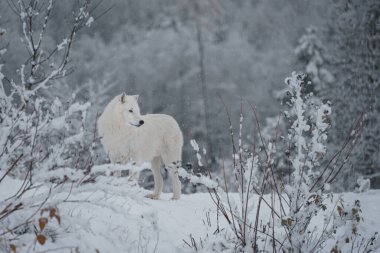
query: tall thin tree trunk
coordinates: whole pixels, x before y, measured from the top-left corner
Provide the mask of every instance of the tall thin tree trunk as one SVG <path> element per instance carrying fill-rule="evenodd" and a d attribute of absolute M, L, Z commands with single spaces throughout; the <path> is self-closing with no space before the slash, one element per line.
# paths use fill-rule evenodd
<path fill-rule="evenodd" d="M 187 133 L 187 120 L 188 120 L 186 116 L 187 108 L 187 99 L 185 87 L 185 83 L 183 79 L 184 76 L 186 72 L 186 69 L 184 63 L 185 59 L 183 54 L 180 54 L 178 62 L 179 66 L 177 74 L 177 79 L 179 83 L 180 87 L 180 91 L 179 94 L 180 98 L 178 102 L 179 106 L 178 117 L 181 123 L 181 127 L 184 132 Z M 185 47 L 181 44 L 181 48 L 184 50 Z"/>
<path fill-rule="evenodd" d="M 212 145 L 210 137 L 210 131 L 211 129 L 210 116 L 208 98 L 208 93 L 205 73 L 204 56 L 204 47 L 203 43 L 202 30 L 199 23 L 197 21 L 197 27 L 196 25 L 197 33 L 197 39 L 199 58 L 200 83 L 201 84 L 202 92 L 202 96 L 204 108 L 205 125 L 206 129 L 206 144 L 208 156 L 207 157 L 213 161 L 213 154 Z"/>

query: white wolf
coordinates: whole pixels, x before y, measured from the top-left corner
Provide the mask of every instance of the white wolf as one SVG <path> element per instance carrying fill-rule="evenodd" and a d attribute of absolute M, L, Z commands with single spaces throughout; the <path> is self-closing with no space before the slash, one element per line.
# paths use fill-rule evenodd
<path fill-rule="evenodd" d="M 140 111 L 138 103 L 138 95 L 131 96 L 124 93 L 115 97 L 106 107 L 104 111 L 98 120 L 98 130 L 103 145 L 110 158 L 112 163 L 121 163 L 125 164 L 132 161 L 138 166 L 145 162 L 151 162 L 151 166 L 154 178 L 154 192 L 145 197 L 155 199 L 159 199 L 163 186 L 163 179 L 160 170 L 162 161 L 169 171 L 173 185 L 173 195 L 172 199 L 179 199 L 181 194 L 181 183 L 178 177 L 178 169 L 181 164 L 181 158 L 183 142 L 183 138 L 182 133 L 175 119 L 168 115 L 160 114 L 154 114 L 140 115 Z M 138 176 L 138 172 L 134 172 L 133 176 Z"/>

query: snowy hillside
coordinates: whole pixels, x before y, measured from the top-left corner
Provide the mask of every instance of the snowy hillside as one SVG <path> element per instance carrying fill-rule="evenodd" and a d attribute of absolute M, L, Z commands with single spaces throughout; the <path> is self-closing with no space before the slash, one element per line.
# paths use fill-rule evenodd
<path fill-rule="evenodd" d="M 378 208 L 380 204 L 380 171 L 380 0 L 294 1 L 236 0 L 165 0 L 112 0 L 108 1 L 2 0 L 0 4 L 0 253 L 85 253 L 206 252 L 357 253 L 380 252 Z M 137 170 L 151 169 L 151 175 L 141 173 L 139 180 Z M 165 164 L 165 186 L 160 172 Z"/>
<path fill-rule="evenodd" d="M 208 194 L 183 195 L 181 199 L 177 201 L 170 200 L 171 194 L 163 194 L 160 200 L 152 200 L 144 197 L 149 191 L 143 189 L 131 182 L 125 177 L 121 178 L 111 177 L 98 177 L 96 182 L 78 188 L 62 187 L 61 192 L 58 188 L 55 195 L 44 206 L 54 206 L 58 211 L 61 218 L 61 225 L 54 220 L 48 222 L 53 225 L 47 233 L 47 242 L 42 246 L 34 240 L 34 234 L 23 238 L 25 247 L 18 252 L 30 252 L 32 248 L 37 252 L 53 249 L 57 252 L 69 252 L 78 247 L 80 252 L 118 252 L 174 252 L 187 250 L 191 251 L 183 241 L 190 234 L 202 237 L 207 233 L 207 229 L 203 224 L 207 212 L 214 216 L 215 209 Z M 22 184 L 22 181 L 14 180 L 9 177 L 1 184 L 0 195 L 1 200 L 6 199 L 14 194 Z M 40 186 L 27 197 L 37 202 L 47 195 L 50 190 L 44 186 Z M 23 220 L 19 215 L 7 224 L 1 224 L 1 227 L 14 225 Z M 38 226 L 38 214 L 34 226 Z"/>
<path fill-rule="evenodd" d="M 54 219 L 49 219 L 45 233 L 48 241 L 42 246 L 34 240 L 34 234 L 27 231 L 17 230 L 22 235 L 26 232 L 27 236 L 20 236 L 18 244 L 24 246 L 16 252 L 46 252 L 54 249 L 54 252 L 71 252 L 75 248 L 84 253 L 89 252 L 195 252 L 188 245 L 196 245 L 197 249 L 205 252 L 216 251 L 225 248 L 227 252 L 233 252 L 232 244 L 226 239 L 231 237 L 231 231 L 226 221 L 221 215 L 217 216 L 216 207 L 211 198 L 209 193 L 200 193 L 184 195 L 177 201 L 170 200 L 171 194 L 163 194 L 160 200 L 152 200 L 144 197 L 148 192 L 124 177 L 99 176 L 94 183 L 90 183 L 77 187 L 73 185 L 62 185 L 50 190 L 51 197 L 45 205 L 57 208 L 60 218 L 60 224 Z M 346 203 L 352 203 L 359 198 L 364 222 L 360 224 L 359 231 L 365 237 L 371 237 L 380 227 L 380 221 L 375 203 L 380 202 L 380 191 L 370 191 L 363 193 L 344 193 L 343 198 Z M 0 199 L 5 199 L 15 193 L 23 182 L 7 177 L 5 181 L 1 184 Z M 46 185 L 39 187 L 22 198 L 31 198 L 35 204 L 50 192 Z M 263 208 L 260 222 L 266 223 L 271 215 L 270 210 Z M 334 200 L 327 206 L 326 215 L 335 207 L 338 195 L 334 195 Z M 323 223 L 323 217 L 317 217 L 313 222 L 320 230 Z M 24 219 L 17 215 L 7 224 L 1 224 L 9 226 Z M 109 168 L 120 169 L 120 166 L 105 165 L 99 168 Z M 253 207 L 257 208 L 258 196 L 253 196 Z M 327 246 L 322 252 L 330 252 L 333 244 Z M 230 199 L 238 198 L 237 193 L 231 193 Z M 217 219 L 219 219 L 219 229 L 220 233 L 214 234 L 217 229 Z M 34 226 L 38 225 L 38 220 L 33 220 Z"/>

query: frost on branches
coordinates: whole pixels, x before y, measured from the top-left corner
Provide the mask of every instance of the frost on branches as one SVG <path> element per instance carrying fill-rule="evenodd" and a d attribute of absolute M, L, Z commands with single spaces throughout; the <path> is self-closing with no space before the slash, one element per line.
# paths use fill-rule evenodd
<path fill-rule="evenodd" d="M 260 153 L 255 149 L 245 152 L 241 147 L 243 112 L 240 116 L 239 141 L 235 140 L 230 114 L 227 110 L 232 148 L 232 155 L 233 161 L 232 168 L 222 168 L 225 180 L 216 187 L 209 189 L 213 200 L 218 210 L 220 219 L 224 219 L 225 223 L 218 222 L 217 230 L 210 234 L 200 243 L 196 243 L 193 237 L 191 247 L 197 249 L 201 248 L 206 252 L 212 251 L 217 252 L 222 251 L 233 252 L 237 249 L 246 252 L 260 252 L 264 250 L 275 252 L 345 252 L 349 249 L 360 250 L 372 250 L 380 247 L 375 235 L 370 238 L 364 237 L 360 232 L 362 222 L 360 206 L 360 202 L 356 201 L 353 206 L 345 205 L 342 199 L 336 199 L 330 191 L 330 184 L 339 172 L 327 170 L 321 163 L 327 152 L 326 145 L 327 131 L 330 126 L 329 116 L 332 112 L 329 104 L 323 102 L 308 92 L 311 83 L 306 81 L 305 75 L 294 73 L 285 80 L 289 97 L 287 103 L 289 110 L 284 113 L 285 121 L 277 120 L 278 124 L 282 122 L 287 122 L 287 136 L 280 139 L 278 126 L 274 137 L 268 141 L 264 140 L 257 117 L 255 108 L 251 107 L 257 126 L 259 138 L 264 151 Z M 275 160 L 281 157 L 288 157 L 288 173 L 279 175 L 274 173 L 278 164 Z M 239 192 L 232 193 L 226 179 L 231 171 Z M 286 142 L 286 149 L 281 149 L 284 145 L 278 145 L 280 140 Z"/>
<path fill-rule="evenodd" d="M 57 98 L 53 101 L 40 97 L 29 97 L 27 104 L 20 103 L 19 98 L 24 95 L 21 90 L 12 89 L 7 93 L 4 88 L 4 76 L 0 73 L 0 185 L 10 186 L 8 191 L 2 193 L 0 205 L 0 251 L 7 252 L 13 248 L 19 249 L 23 244 L 25 252 L 32 252 L 33 247 L 44 245 L 50 233 L 59 227 L 60 219 L 56 206 L 58 202 L 52 200 L 55 195 L 61 193 L 63 189 L 52 189 L 59 185 L 77 181 L 84 176 L 83 171 L 76 170 L 77 160 L 80 156 L 81 151 L 85 150 L 84 135 L 84 126 L 86 119 L 86 114 L 90 104 L 81 104 L 68 101 L 63 102 Z M 56 214 L 48 216 L 38 214 L 41 209 Z M 32 227 L 39 223 L 39 229 L 36 233 Z M 66 187 L 65 191 L 70 192 L 70 188 Z M 12 241 L 17 239 L 17 243 Z"/>
<path fill-rule="evenodd" d="M 285 82 L 288 86 L 291 98 L 288 104 L 291 108 L 290 112 L 287 116 L 292 123 L 289 130 L 288 139 L 291 147 L 294 146 L 294 152 L 290 156 L 291 164 L 293 170 L 289 184 L 285 188 L 285 193 L 289 198 L 289 210 L 281 221 L 287 231 L 288 236 L 288 240 L 285 247 L 296 249 L 302 252 L 312 252 L 320 249 L 325 240 L 314 239 L 309 226 L 312 219 L 321 210 L 325 210 L 324 201 L 326 197 L 322 192 L 322 189 L 312 192 L 311 189 L 320 172 L 319 166 L 319 162 L 324 156 L 326 152 L 325 144 L 327 138 L 326 131 L 329 125 L 327 122 L 327 117 L 331 112 L 331 108 L 326 104 L 309 106 L 310 94 L 305 95 L 303 91 L 306 89 L 305 85 L 312 85 L 309 83 L 304 83 L 305 77 L 304 75 L 293 72 L 291 77 L 287 78 Z M 306 112 L 308 108 L 309 117 Z"/>
<path fill-rule="evenodd" d="M 0 199 L 0 252 L 33 252 L 41 250 L 41 247 L 55 241 L 62 220 L 57 205 L 68 197 L 73 188 L 74 182 L 79 186 L 91 165 L 91 145 L 85 142 L 85 124 L 90 103 L 81 104 L 75 101 L 75 95 L 67 99 L 51 98 L 43 95 L 45 90 L 57 79 L 65 77 L 68 67 L 70 51 L 76 34 L 85 24 L 89 16 L 89 1 L 83 1 L 78 11 L 74 13 L 72 26 L 65 39 L 67 43 L 58 45 L 61 50 L 45 48 L 44 40 L 52 11 L 55 1 L 19 1 L 13 2 L 17 9 L 20 20 L 23 41 L 28 52 L 25 63 L 16 71 L 19 75 L 19 80 L 13 80 L 4 74 L 2 65 L 0 65 L 0 186 L 3 190 Z M 6 51 L 2 49 L 1 53 L 3 58 L 7 57 Z M 0 36 L 4 36 L 5 30 L 0 29 Z M 64 192 L 67 197 L 60 196 Z"/>

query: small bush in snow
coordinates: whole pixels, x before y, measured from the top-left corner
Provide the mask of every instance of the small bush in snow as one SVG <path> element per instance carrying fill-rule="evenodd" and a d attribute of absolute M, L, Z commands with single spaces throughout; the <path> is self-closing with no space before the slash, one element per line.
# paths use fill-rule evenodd
<path fill-rule="evenodd" d="M 255 108 L 252 108 L 255 118 L 264 155 L 256 152 L 255 143 L 251 152 L 244 152 L 241 144 L 243 112 L 240 116 L 239 139 L 235 140 L 230 114 L 227 110 L 232 148 L 232 155 L 233 161 L 232 170 L 223 167 L 225 183 L 211 189 L 210 192 L 219 212 L 229 225 L 224 231 L 218 229 L 211 239 L 206 237 L 202 249 L 234 250 L 249 252 L 259 252 L 263 251 L 278 252 L 322 252 L 326 251 L 337 252 L 344 252 L 348 248 L 365 252 L 380 247 L 375 237 L 368 239 L 364 238 L 359 231 L 362 220 L 359 200 L 352 207 L 344 207 L 342 200 L 336 201 L 335 209 L 327 211 L 328 201 L 334 201 L 333 196 L 329 191 L 332 184 L 346 162 L 350 154 L 361 129 L 359 122 L 354 127 L 353 133 L 349 137 L 341 151 L 323 166 L 321 162 L 326 154 L 327 131 L 329 127 L 329 117 L 331 110 L 329 105 L 321 102 L 305 92 L 311 84 L 306 82 L 303 74 L 292 73 L 292 76 L 285 80 L 289 96 L 288 105 L 291 109 L 285 113 L 285 122 L 289 122 L 286 137 L 280 138 L 279 127 L 277 125 L 275 137 L 268 142 L 264 140 L 257 120 Z M 287 163 L 289 167 L 286 173 L 276 173 L 277 157 L 288 157 Z M 238 194 L 231 194 L 226 180 L 228 171 L 232 171 L 238 190 Z M 215 242 L 221 238 L 225 241 L 222 248 L 215 247 Z M 286 150 L 278 149 L 279 140 L 286 142 Z M 277 154 L 285 151 L 285 156 Z M 227 242 L 234 244 L 233 248 Z M 258 177 L 262 171 L 262 178 Z"/>
<path fill-rule="evenodd" d="M 0 208 L 0 252 L 32 252 L 40 250 L 40 246 L 53 242 L 57 237 L 56 230 L 60 229 L 61 218 L 56 207 L 58 201 L 53 198 L 64 190 L 57 187 L 69 182 L 77 182 L 84 177 L 83 173 L 71 168 L 76 168 L 81 154 L 89 151 L 83 141 L 85 117 L 90 104 L 74 103 L 75 96 L 64 101 L 58 98 L 51 99 L 44 95 L 44 89 L 48 88 L 54 80 L 65 77 L 68 67 L 70 52 L 75 36 L 88 20 L 89 16 L 89 1 L 83 1 L 74 15 L 73 24 L 64 42 L 51 50 L 46 48 L 43 42 L 50 19 L 51 12 L 55 2 L 51 0 L 42 2 L 28 1 L 30 2 L 18 1 L 18 8 L 23 35 L 22 39 L 28 51 L 27 60 L 18 71 L 20 77 L 18 81 L 12 80 L 6 77 L 2 70 L 3 65 L 0 65 L 0 183 L 3 188 L 9 188 L 8 192 L 1 195 Z M 2 57 L 6 57 L 5 50 L 1 50 Z M 72 186 L 65 190 L 70 193 Z M 5 33 L 0 29 L 0 37 Z"/>

